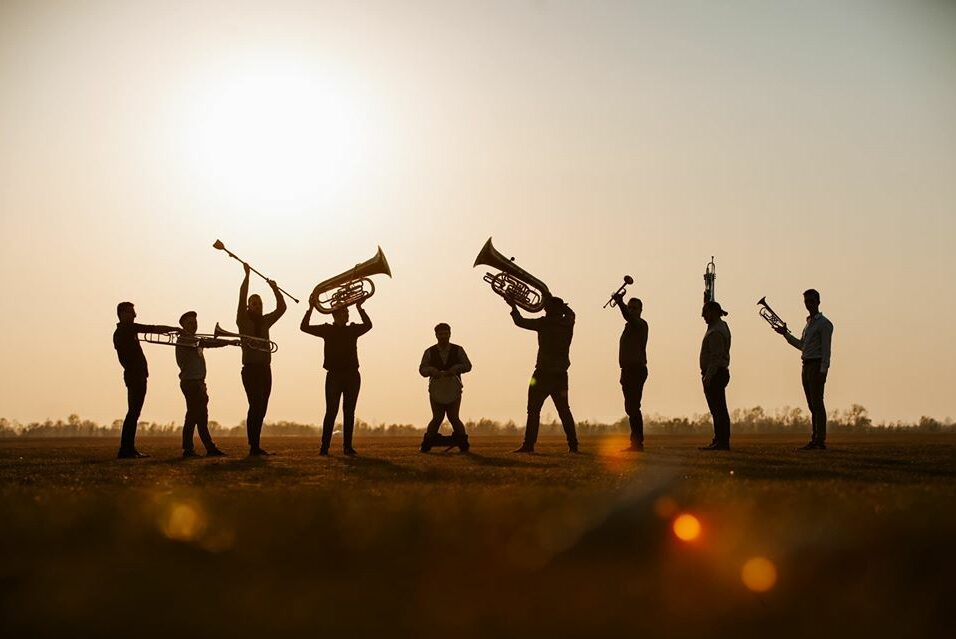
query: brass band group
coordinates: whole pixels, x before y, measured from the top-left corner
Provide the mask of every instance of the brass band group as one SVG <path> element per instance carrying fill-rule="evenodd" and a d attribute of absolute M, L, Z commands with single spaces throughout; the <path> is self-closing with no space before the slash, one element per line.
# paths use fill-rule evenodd
<path fill-rule="evenodd" d="M 118 458 L 148 457 L 135 448 L 136 429 L 147 391 L 148 365 L 140 343 L 144 342 L 174 346 L 186 411 L 183 429 L 183 457 L 196 457 L 193 439 L 196 430 L 208 457 L 225 455 L 213 442 L 208 426 L 205 349 L 239 345 L 242 351 L 242 381 L 248 402 L 246 425 L 250 456 L 270 455 L 261 445 L 261 433 L 272 389 L 271 357 L 278 347 L 269 337 L 270 328 L 287 312 L 285 297 L 299 301 L 216 241 L 214 246 L 243 264 L 244 276 L 239 291 L 235 333 L 216 326 L 213 334 L 199 334 L 197 312 L 187 310 L 179 317 L 179 326 L 139 324 L 133 303 L 126 301 L 117 304 L 118 323 L 113 338 L 127 388 L 128 409 L 122 428 Z M 527 419 L 523 442 L 514 453 L 533 453 L 536 444 L 542 407 L 549 396 L 558 412 L 571 454 L 579 451 L 579 445 L 568 396 L 569 353 L 576 317 L 569 305 L 552 293 L 544 283 L 498 252 L 489 238 L 473 264 L 490 266 L 498 270 L 483 277 L 509 306 L 514 325 L 537 333 L 538 348 L 535 366 L 528 386 Z M 324 340 L 325 400 L 320 455 L 329 455 L 335 421 L 341 404 L 343 453 L 355 456 L 353 444 L 354 417 L 361 386 L 357 341 L 374 326 L 362 304 L 375 293 L 371 275 L 392 275 L 381 248 L 372 258 L 315 286 L 299 329 Z M 457 447 L 464 453 L 471 447 L 460 415 L 463 375 L 473 368 L 464 348 L 451 342 L 451 327 L 445 323 L 435 325 L 436 343 L 424 351 L 418 371 L 428 382 L 432 416 L 423 436 L 421 451 L 426 453 L 434 447 Z M 832 323 L 820 313 L 820 293 L 813 288 L 802 293 L 808 316 L 799 339 L 761 297 L 759 315 L 803 355 L 802 383 L 811 416 L 811 438 L 800 450 L 821 450 L 826 448 L 826 414 L 824 392 L 830 362 Z M 707 326 L 700 349 L 700 367 L 703 391 L 713 420 L 714 439 L 700 450 L 730 450 L 731 422 L 725 394 L 730 378 L 731 332 L 715 293 L 716 268 L 712 257 L 704 272 L 704 300 L 701 315 Z M 618 307 L 625 324 L 619 342 L 620 382 L 630 426 L 630 445 L 624 451 L 641 452 L 645 446 L 641 399 L 648 376 L 647 360 L 648 324 L 642 317 L 643 301 L 633 296 L 625 302 L 626 287 L 634 281 L 629 275 L 605 306 Z M 265 314 L 261 296 L 247 294 L 252 271 L 266 279 L 275 296 L 275 310 Z M 332 316 L 332 323 L 313 324 L 313 311 Z M 362 323 L 349 323 L 349 307 L 354 305 Z M 447 416 L 453 433 L 443 436 L 438 430 Z M 521 310 L 543 316 L 525 317 Z"/>

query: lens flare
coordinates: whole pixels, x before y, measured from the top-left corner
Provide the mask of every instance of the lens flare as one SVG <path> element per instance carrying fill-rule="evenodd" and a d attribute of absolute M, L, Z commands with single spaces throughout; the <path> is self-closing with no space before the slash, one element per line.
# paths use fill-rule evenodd
<path fill-rule="evenodd" d="M 695 516 L 685 513 L 678 516 L 673 523 L 673 530 L 675 535 L 681 540 L 685 542 L 691 542 L 697 539 L 700 535 L 702 531 L 702 527 L 699 520 Z"/>
<path fill-rule="evenodd" d="M 773 562 L 766 558 L 762 557 L 754 557 L 745 562 L 741 571 L 741 578 L 745 586 L 750 590 L 756 592 L 766 592 L 773 588 L 777 580 L 777 569 Z"/>
<path fill-rule="evenodd" d="M 189 502 L 176 502 L 166 512 L 161 524 L 164 535 L 168 538 L 180 541 L 193 541 L 202 535 L 206 527 L 205 517 L 197 505 Z"/>

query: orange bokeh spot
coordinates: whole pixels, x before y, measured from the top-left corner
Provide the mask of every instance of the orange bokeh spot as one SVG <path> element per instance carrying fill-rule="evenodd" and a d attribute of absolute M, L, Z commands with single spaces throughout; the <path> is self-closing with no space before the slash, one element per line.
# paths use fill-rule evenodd
<path fill-rule="evenodd" d="M 672 527 L 675 535 L 682 541 L 689 542 L 696 540 L 700 535 L 702 531 L 702 527 L 700 522 L 695 516 L 685 513 L 678 516 L 674 521 Z"/>
<path fill-rule="evenodd" d="M 745 586 L 752 591 L 757 592 L 765 592 L 773 588 L 777 580 L 777 570 L 775 565 L 769 559 L 762 557 L 756 557 L 750 559 L 744 563 L 741 572 L 741 578 Z"/>

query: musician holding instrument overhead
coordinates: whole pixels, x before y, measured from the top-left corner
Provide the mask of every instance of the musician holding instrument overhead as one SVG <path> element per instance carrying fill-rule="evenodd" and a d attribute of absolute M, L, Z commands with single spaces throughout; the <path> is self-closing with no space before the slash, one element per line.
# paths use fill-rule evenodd
<path fill-rule="evenodd" d="M 271 354 L 268 350 L 256 347 L 252 344 L 242 341 L 242 380 L 249 406 L 246 419 L 247 435 L 251 456 L 263 456 L 271 454 L 260 447 L 261 432 L 272 389 Z M 250 273 L 252 269 L 248 263 L 243 262 L 244 278 L 240 287 L 236 321 L 240 334 L 269 341 L 269 329 L 280 319 L 287 309 L 285 300 L 275 281 L 267 279 L 268 284 L 272 290 L 276 301 L 276 310 L 264 315 L 262 298 L 257 294 L 248 295 Z"/>
<path fill-rule="evenodd" d="M 459 415 L 463 387 L 460 375 L 470 372 L 473 367 L 462 346 L 450 343 L 451 329 L 447 323 L 438 323 L 434 329 L 437 343 L 426 349 L 423 354 L 419 369 L 421 376 L 429 378 L 429 398 L 433 417 L 427 426 L 420 449 L 427 453 L 432 447 L 441 445 L 458 446 L 462 453 L 468 452 L 470 447 L 467 434 Z M 452 436 L 443 436 L 438 432 L 446 414 L 453 430 Z"/>
<path fill-rule="evenodd" d="M 711 300 L 704 303 L 701 315 L 708 326 L 703 339 L 699 358 L 703 389 L 713 421 L 715 435 L 710 445 L 702 447 L 699 450 L 730 450 L 730 435 L 731 423 L 726 398 L 726 389 L 730 379 L 729 369 L 730 361 L 731 333 L 728 324 L 721 318 L 728 315 L 717 301 Z"/>
<path fill-rule="evenodd" d="M 127 388 L 128 410 L 123 423 L 118 458 L 144 458 L 149 456 L 136 450 L 135 443 L 136 429 L 147 391 L 148 365 L 137 335 L 146 333 L 161 334 L 171 334 L 179 331 L 178 327 L 163 325 L 147 325 L 135 323 L 136 313 L 133 303 L 125 301 L 117 305 L 117 315 L 119 320 L 113 335 L 113 344 L 118 356 L 119 361 L 124 370 L 124 382 Z"/>
<path fill-rule="evenodd" d="M 648 338 L 648 324 L 641 316 L 643 308 L 642 301 L 634 296 L 624 303 L 624 286 L 612 296 L 614 306 L 618 307 L 625 321 L 625 326 L 620 337 L 619 348 L 619 364 L 621 369 L 620 382 L 624 398 L 625 411 L 629 419 L 630 431 L 630 446 L 623 451 L 642 452 L 644 448 L 643 418 L 641 408 L 643 391 L 648 375 L 646 349 Z"/>
<path fill-rule="evenodd" d="M 182 329 L 177 340 L 176 351 L 176 360 L 179 367 L 180 387 L 186 402 L 186 411 L 183 428 L 183 458 L 198 457 L 194 447 L 193 432 L 198 429 L 199 436 L 206 450 L 206 457 L 221 457 L 226 455 L 213 443 L 208 427 L 208 395 L 205 382 L 206 374 L 206 366 L 203 352 L 204 348 L 217 348 L 241 344 L 238 340 L 224 340 L 206 335 L 197 335 L 197 312 L 188 310 L 178 319 Z"/>

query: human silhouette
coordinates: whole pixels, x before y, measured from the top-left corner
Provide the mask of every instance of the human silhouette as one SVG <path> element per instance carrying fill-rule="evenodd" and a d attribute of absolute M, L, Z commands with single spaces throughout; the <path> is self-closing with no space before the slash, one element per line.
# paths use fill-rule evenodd
<path fill-rule="evenodd" d="M 802 352 L 802 383 L 811 416 L 811 440 L 800 450 L 826 450 L 827 415 L 824 400 L 824 393 L 830 361 L 833 324 L 819 311 L 820 303 L 820 293 L 814 289 L 808 289 L 803 294 L 805 307 L 809 313 L 800 338 L 793 337 L 784 325 L 775 329 L 793 346 Z"/>
<path fill-rule="evenodd" d="M 208 405 L 209 399 L 205 382 L 206 374 L 206 365 L 203 352 L 205 348 L 218 348 L 241 343 L 237 340 L 225 340 L 196 335 L 198 324 L 196 311 L 187 311 L 178 319 L 182 329 L 177 339 L 175 352 L 177 364 L 179 368 L 180 387 L 186 401 L 186 411 L 183 428 L 183 458 L 189 458 L 198 456 L 194 449 L 193 434 L 196 429 L 205 448 L 207 457 L 220 457 L 226 455 L 213 443 L 208 427 Z"/>
<path fill-rule="evenodd" d="M 703 305 L 702 316 L 708 326 L 702 341 L 700 355 L 700 367 L 704 392 L 712 418 L 714 427 L 714 438 L 710 445 L 702 447 L 699 450 L 730 450 L 730 419 L 726 398 L 726 389 L 730 379 L 729 369 L 730 361 L 731 334 L 729 327 L 722 318 L 728 315 L 717 301 L 708 301 Z"/>
<path fill-rule="evenodd" d="M 429 378 L 429 396 L 432 413 L 432 419 L 428 424 L 420 447 L 422 452 L 428 452 L 432 447 L 441 445 L 458 446 L 461 452 L 468 452 L 470 447 L 464 425 L 459 416 L 463 387 L 460 375 L 471 371 L 472 366 L 463 347 L 450 343 L 451 329 L 447 323 L 438 323 L 434 329 L 437 343 L 424 350 L 419 369 L 421 376 Z M 453 429 L 453 434 L 449 436 L 440 436 L 439 429 L 446 415 Z"/>
<path fill-rule="evenodd" d="M 263 456 L 270 454 L 260 447 L 262 425 L 267 411 L 272 386 L 271 353 L 248 343 L 242 342 L 242 368 L 241 377 L 249 405 L 246 422 L 248 443 L 250 456 Z M 236 321 L 240 334 L 269 340 L 269 329 L 277 322 L 286 311 L 287 305 L 275 281 L 267 280 L 276 300 L 276 310 L 263 316 L 263 304 L 259 294 L 248 295 L 249 280 L 251 269 L 248 263 L 243 262 L 244 278 L 240 287 Z"/>
<path fill-rule="evenodd" d="M 620 382 L 624 398 L 625 411 L 629 419 L 630 431 L 630 446 L 623 450 L 638 452 L 643 451 L 644 434 L 641 407 L 643 391 L 648 375 L 646 349 L 648 338 L 648 324 L 641 316 L 643 308 L 641 299 L 633 297 L 625 304 L 623 290 L 612 296 L 625 321 L 625 326 L 620 337 L 619 346 L 619 364 L 621 369 Z"/>
<path fill-rule="evenodd" d="M 113 335 L 113 343 L 120 363 L 124 370 L 124 382 L 127 388 L 128 410 L 123 423 L 118 458 L 142 458 L 150 456 L 135 449 L 135 439 L 137 425 L 144 403 L 147 391 L 148 365 L 137 335 L 145 333 L 174 333 L 179 331 L 178 327 L 163 325 L 148 325 L 135 323 L 136 313 L 133 303 L 125 301 L 117 305 L 118 322 Z"/>
<path fill-rule="evenodd" d="M 357 351 L 357 339 L 372 329 L 372 322 L 360 301 L 356 307 L 362 320 L 361 324 L 349 323 L 349 310 L 347 306 L 333 310 L 333 324 L 310 325 L 313 305 L 307 310 L 299 327 L 304 332 L 324 339 L 324 367 L 327 371 L 325 386 L 326 411 L 324 415 L 320 455 L 328 455 L 335 421 L 341 400 L 343 416 L 343 453 L 351 456 L 357 454 L 353 446 L 354 415 L 361 384 Z"/>
<path fill-rule="evenodd" d="M 526 318 L 521 315 L 514 302 L 506 298 L 514 322 L 518 327 L 538 332 L 538 349 L 535 369 L 530 380 L 528 392 L 527 421 L 523 444 L 514 453 L 532 453 L 537 439 L 540 421 L 540 411 L 546 399 L 551 397 L 562 423 L 570 453 L 578 453 L 578 443 L 575 423 L 568 402 L 568 370 L 570 365 L 569 354 L 575 321 L 575 312 L 560 298 L 548 295 L 545 300 L 545 316 L 537 318 Z"/>

